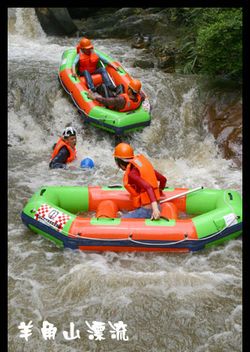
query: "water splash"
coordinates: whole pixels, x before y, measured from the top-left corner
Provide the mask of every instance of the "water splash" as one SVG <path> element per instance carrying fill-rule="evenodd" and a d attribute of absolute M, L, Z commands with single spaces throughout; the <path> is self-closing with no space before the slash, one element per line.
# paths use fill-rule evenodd
<path fill-rule="evenodd" d="M 9 30 L 12 34 L 16 34 L 20 36 L 31 38 L 45 38 L 46 36 L 39 22 L 35 13 L 35 9 L 33 8 L 9 8 L 8 11 L 9 26 Z"/>

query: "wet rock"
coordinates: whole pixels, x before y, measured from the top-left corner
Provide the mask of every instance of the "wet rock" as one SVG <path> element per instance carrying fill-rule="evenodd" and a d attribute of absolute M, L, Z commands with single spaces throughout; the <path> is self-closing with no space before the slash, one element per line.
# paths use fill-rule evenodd
<path fill-rule="evenodd" d="M 84 31 L 84 35 L 89 36 L 92 38 L 129 38 L 139 33 L 147 33 L 147 35 L 166 35 L 168 32 L 168 13 L 160 8 L 156 10 L 155 8 L 139 8 L 133 7 L 131 8 L 121 8 L 117 10 L 116 8 L 107 8 L 106 12 L 100 10 L 83 21 L 82 20 L 82 25 L 78 20 L 77 25 L 79 30 Z M 149 44 L 145 37 L 144 39 L 145 44 Z"/>
<path fill-rule="evenodd" d="M 171 55 L 165 55 L 158 58 L 158 67 L 164 71 L 164 72 L 169 73 L 174 73 L 175 71 L 175 57 Z"/>
<path fill-rule="evenodd" d="M 166 46 L 164 47 L 161 46 L 157 47 L 156 45 L 154 52 L 155 56 L 157 57 L 158 67 L 159 68 L 163 70 L 164 72 L 171 73 L 175 72 L 175 66 L 176 62 L 175 55 L 176 55 L 175 48 L 170 47 Z"/>
<path fill-rule="evenodd" d="M 144 49 L 149 47 L 151 43 L 151 39 L 152 39 L 151 35 L 145 35 L 141 33 L 136 33 L 132 40 L 132 42 L 131 47 L 133 48 Z"/>
<path fill-rule="evenodd" d="M 85 7 L 81 8 L 77 8 L 73 7 L 71 8 L 67 8 L 68 11 L 72 19 L 82 19 L 87 18 L 91 16 L 95 16 L 96 14 L 100 9 L 99 7 L 93 7 L 87 8 Z"/>
<path fill-rule="evenodd" d="M 51 35 L 70 35 L 74 34 L 77 30 L 77 28 L 69 14 L 67 9 L 65 8 L 35 8 L 35 11 L 39 21 L 45 33 Z"/>
<path fill-rule="evenodd" d="M 241 166 L 242 162 L 242 104 L 240 100 L 235 100 L 227 103 L 212 99 L 209 103 L 206 110 L 205 117 L 207 121 L 209 130 L 215 137 L 219 147 L 223 152 L 225 158 L 233 160 L 237 166 Z"/>
<path fill-rule="evenodd" d="M 154 68 L 154 64 L 153 59 L 147 59 L 149 60 L 141 59 L 136 59 L 133 64 L 133 67 L 139 67 L 143 69 Z"/>

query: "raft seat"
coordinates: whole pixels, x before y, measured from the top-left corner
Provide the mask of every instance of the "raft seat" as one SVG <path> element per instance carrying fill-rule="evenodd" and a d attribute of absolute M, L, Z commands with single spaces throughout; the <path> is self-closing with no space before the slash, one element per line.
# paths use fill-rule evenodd
<path fill-rule="evenodd" d="M 101 201 L 98 206 L 96 212 L 96 218 L 104 217 L 105 218 L 117 218 L 118 208 L 116 204 L 116 203 L 110 200 L 103 200 L 105 201 Z"/>
<path fill-rule="evenodd" d="M 178 211 L 177 207 L 174 203 L 170 202 L 166 202 L 161 204 L 161 215 L 162 217 L 166 217 L 168 219 L 173 219 L 177 220 L 178 215 Z"/>
<path fill-rule="evenodd" d="M 102 75 L 100 74 L 93 74 L 91 75 L 94 85 L 96 86 L 102 83 L 103 83 Z M 87 86 L 87 83 L 85 77 L 81 76 L 79 77 L 81 82 L 86 86 Z"/>

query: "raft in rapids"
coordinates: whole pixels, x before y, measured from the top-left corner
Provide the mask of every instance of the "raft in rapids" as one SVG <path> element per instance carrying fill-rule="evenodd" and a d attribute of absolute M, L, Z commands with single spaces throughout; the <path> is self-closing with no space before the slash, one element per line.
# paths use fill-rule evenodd
<path fill-rule="evenodd" d="M 59 78 L 62 85 L 65 90 L 71 97 L 74 103 L 79 111 L 85 122 L 89 123 L 94 126 L 112 133 L 119 135 L 136 131 L 150 125 L 151 119 L 150 111 L 151 109 L 147 96 L 138 109 L 125 112 L 121 112 L 109 109 L 98 102 L 87 97 L 88 90 L 85 78 L 81 77 L 74 78 L 72 75 L 72 66 L 77 53 L 75 48 L 64 50 L 59 70 Z M 131 77 L 125 70 L 119 62 L 115 61 L 109 56 L 102 52 L 94 48 L 94 52 L 101 58 L 103 58 L 117 68 L 117 70 L 107 64 L 103 64 L 103 65 L 116 86 L 122 86 L 125 93 L 127 91 L 128 85 L 131 80 Z M 102 83 L 102 78 L 101 74 L 92 74 L 93 83 L 96 87 Z"/>
<path fill-rule="evenodd" d="M 197 251 L 237 237 L 242 233 L 242 200 L 240 194 L 234 190 L 207 189 L 201 188 L 195 191 L 185 188 L 164 188 L 164 197 L 172 200 L 161 203 L 161 216 L 160 220 L 119 218 L 117 212 L 133 210 L 132 204 L 129 193 L 121 186 L 109 186 L 105 187 L 93 186 L 86 187 L 74 186 L 44 186 L 39 189 L 30 199 L 24 208 L 21 215 L 23 223 L 32 231 L 45 237 L 53 242 L 58 246 L 64 248 L 78 249 L 86 251 L 153 251 L 182 252 Z M 83 217 L 82 212 L 94 212 L 93 217 Z"/>

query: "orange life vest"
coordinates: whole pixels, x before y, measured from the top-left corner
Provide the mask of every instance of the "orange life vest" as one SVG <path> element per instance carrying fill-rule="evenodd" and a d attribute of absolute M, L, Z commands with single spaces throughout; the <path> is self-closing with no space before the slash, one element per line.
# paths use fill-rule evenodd
<path fill-rule="evenodd" d="M 99 59 L 98 55 L 93 52 L 90 53 L 90 55 L 83 53 L 79 49 L 79 66 L 78 66 L 80 73 L 85 70 L 89 71 L 90 75 L 91 74 L 97 69 L 97 65 L 99 61 Z"/>
<path fill-rule="evenodd" d="M 138 208 L 138 207 L 149 204 L 151 202 L 149 197 L 146 191 L 143 191 L 139 193 L 134 189 L 132 185 L 129 184 L 128 180 L 128 176 L 131 169 L 131 164 L 133 164 L 138 170 L 142 179 L 149 183 L 152 186 L 157 202 L 160 198 L 160 193 L 157 180 L 154 169 L 152 165 L 147 158 L 142 155 L 138 155 L 131 159 L 128 165 L 124 174 L 123 181 L 124 186 L 131 195 L 134 207 Z"/>
<path fill-rule="evenodd" d="M 125 100 L 126 102 L 124 107 L 118 111 L 123 112 L 124 112 L 137 109 L 140 106 L 141 102 L 141 98 L 140 94 L 137 94 L 137 101 L 132 101 L 134 100 L 130 99 L 127 93 L 124 93 L 120 95 L 125 98 Z"/>
<path fill-rule="evenodd" d="M 66 147 L 70 154 L 66 161 L 66 163 L 72 162 L 76 157 L 76 149 L 75 147 L 73 148 L 68 144 L 61 138 L 59 138 L 59 139 L 55 146 L 51 156 L 51 160 L 59 153 L 60 149 L 64 146 Z"/>

